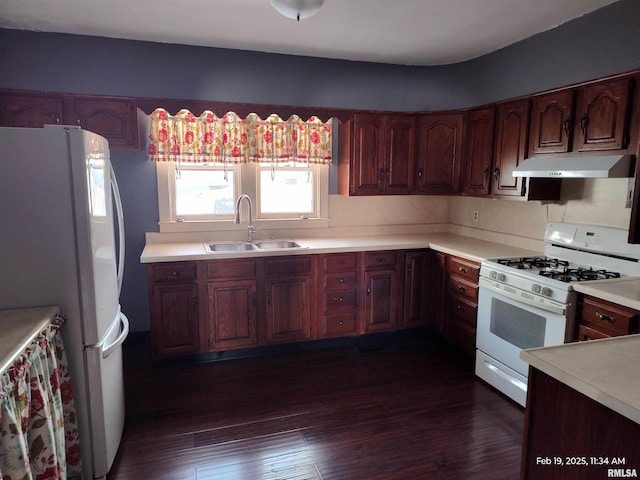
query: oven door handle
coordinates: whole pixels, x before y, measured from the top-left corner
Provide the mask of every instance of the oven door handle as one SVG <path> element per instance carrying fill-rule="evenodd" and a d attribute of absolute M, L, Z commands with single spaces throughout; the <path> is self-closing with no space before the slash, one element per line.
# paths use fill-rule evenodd
<path fill-rule="evenodd" d="M 522 290 L 518 289 L 498 283 L 484 277 L 480 277 L 479 281 L 480 293 L 482 288 L 485 288 L 491 291 L 518 302 L 526 304 L 542 310 L 561 315 L 565 315 L 566 311 L 566 306 L 563 304 L 550 299 L 535 300 L 534 295 Z"/>

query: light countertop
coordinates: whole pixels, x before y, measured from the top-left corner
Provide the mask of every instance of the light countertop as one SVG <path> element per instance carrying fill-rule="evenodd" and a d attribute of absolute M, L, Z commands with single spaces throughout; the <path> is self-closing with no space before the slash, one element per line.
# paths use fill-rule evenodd
<path fill-rule="evenodd" d="M 638 381 L 638 365 L 640 365 L 640 334 L 620 337 L 524 350 L 519 356 L 530 365 L 616 412 L 640 424 L 640 381 Z"/>
<path fill-rule="evenodd" d="M 524 256 L 540 254 L 539 252 L 449 233 L 430 233 L 422 234 L 337 238 L 295 239 L 306 248 L 297 249 L 263 250 L 236 252 L 224 252 L 206 253 L 203 242 L 147 243 L 140 257 L 141 263 L 149 263 L 192 260 L 207 260 L 227 258 L 244 258 L 248 257 L 311 254 L 380 250 L 429 248 L 449 254 L 480 262 L 486 259 L 493 258 Z"/>
<path fill-rule="evenodd" d="M 0 310 L 0 376 L 6 371 L 31 342 L 60 312 L 59 307 L 43 307 Z"/>
<path fill-rule="evenodd" d="M 640 278 L 636 277 L 629 278 L 602 280 L 597 280 L 586 282 L 575 283 L 572 285 L 575 291 L 635 309 L 640 311 Z"/>

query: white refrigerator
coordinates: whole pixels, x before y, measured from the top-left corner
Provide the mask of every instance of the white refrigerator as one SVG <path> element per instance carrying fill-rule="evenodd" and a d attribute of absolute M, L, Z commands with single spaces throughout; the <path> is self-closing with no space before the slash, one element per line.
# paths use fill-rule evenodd
<path fill-rule="evenodd" d="M 121 345 L 129 331 L 128 319 L 120 310 L 119 296 L 122 280 L 124 253 L 124 236 L 121 203 L 109 158 L 108 142 L 102 137 L 74 126 L 47 125 L 43 128 L 0 128 L 0 309 L 50 305 L 58 305 L 67 318 L 62 330 L 63 340 L 69 361 L 82 450 L 83 479 L 105 478 L 114 460 L 121 439 L 124 423 L 124 394 Z"/>

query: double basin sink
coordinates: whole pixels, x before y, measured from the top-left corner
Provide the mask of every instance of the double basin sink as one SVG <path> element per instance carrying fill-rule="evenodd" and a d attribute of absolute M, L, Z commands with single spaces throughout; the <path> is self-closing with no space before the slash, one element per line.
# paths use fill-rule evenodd
<path fill-rule="evenodd" d="M 305 246 L 296 241 L 290 240 L 257 240 L 252 242 L 244 241 L 210 242 L 205 243 L 205 249 L 208 253 L 237 252 L 263 250 L 271 250 L 294 249 L 305 248 Z"/>

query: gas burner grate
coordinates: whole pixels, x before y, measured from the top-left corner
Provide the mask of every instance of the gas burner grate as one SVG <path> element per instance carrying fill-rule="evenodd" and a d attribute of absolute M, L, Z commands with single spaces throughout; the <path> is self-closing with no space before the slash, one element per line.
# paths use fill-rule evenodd
<path fill-rule="evenodd" d="M 566 268 L 568 269 L 554 270 L 543 270 L 539 272 L 539 275 L 564 282 L 597 280 L 601 280 L 615 278 L 620 278 L 620 273 L 616 272 L 612 272 L 602 269 L 595 270 L 592 268 Z"/>
<path fill-rule="evenodd" d="M 512 268 L 521 269 L 529 269 L 552 268 L 568 267 L 569 263 L 568 261 L 549 257 L 522 257 L 518 258 L 499 259 L 498 263 Z"/>

